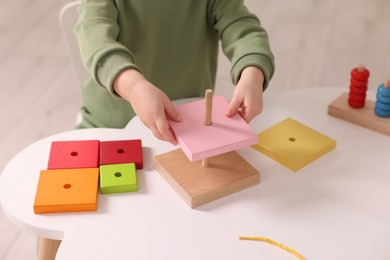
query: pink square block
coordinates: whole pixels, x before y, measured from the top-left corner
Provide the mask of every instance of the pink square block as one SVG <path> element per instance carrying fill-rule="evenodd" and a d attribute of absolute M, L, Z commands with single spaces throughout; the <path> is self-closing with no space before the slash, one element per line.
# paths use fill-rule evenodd
<path fill-rule="evenodd" d="M 135 163 L 137 169 L 143 169 L 143 161 L 142 144 L 141 140 L 137 139 L 138 140 L 130 140 L 108 141 L 102 141 L 100 144 L 100 165 L 116 164 L 129 163 Z"/>
<path fill-rule="evenodd" d="M 52 142 L 51 146 L 49 159 L 48 166 L 48 170 L 57 169 L 87 168 L 95 168 L 99 167 L 99 140 L 85 140 L 81 141 L 56 141 Z"/>
<path fill-rule="evenodd" d="M 176 136 L 179 145 L 190 161 L 194 161 L 228 152 L 255 144 L 257 143 L 257 135 L 243 119 L 239 114 L 229 117 L 225 116 L 228 105 L 228 101 L 222 96 L 216 96 L 213 98 L 212 111 L 212 125 L 208 126 L 204 125 L 205 104 L 205 100 L 201 100 L 177 106 L 176 108 L 183 120 L 179 123 L 171 121 L 169 123 Z"/>

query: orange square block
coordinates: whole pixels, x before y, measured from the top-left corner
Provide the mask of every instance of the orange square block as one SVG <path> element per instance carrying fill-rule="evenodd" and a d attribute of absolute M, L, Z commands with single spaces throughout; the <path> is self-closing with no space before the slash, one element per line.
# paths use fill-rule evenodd
<path fill-rule="evenodd" d="M 84 168 L 80 169 L 41 170 L 34 203 L 34 211 L 36 214 L 47 213 L 64 212 L 95 211 L 97 208 L 97 196 L 98 192 L 99 170 L 98 168 Z"/>

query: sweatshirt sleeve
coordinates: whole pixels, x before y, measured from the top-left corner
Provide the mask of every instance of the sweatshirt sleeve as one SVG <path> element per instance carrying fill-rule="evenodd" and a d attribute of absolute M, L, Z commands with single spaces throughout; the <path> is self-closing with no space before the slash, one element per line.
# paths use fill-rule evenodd
<path fill-rule="evenodd" d="M 210 0 L 208 15 L 211 23 L 217 31 L 222 44 L 222 49 L 224 53 L 232 63 L 231 76 L 233 83 L 236 85 L 244 68 L 248 66 L 255 66 L 259 68 L 263 71 L 265 79 L 263 88 L 265 90 L 274 73 L 274 57 L 271 51 L 267 33 L 261 25 L 259 20 L 254 14 L 250 13 L 244 5 L 242 0 Z"/>
<path fill-rule="evenodd" d="M 79 18 L 75 26 L 74 30 L 80 50 L 82 61 L 93 79 L 100 85 L 108 89 L 113 95 L 118 96 L 113 89 L 113 85 L 116 77 L 123 70 L 129 68 L 139 69 L 134 63 L 134 56 L 129 50 L 117 41 L 119 31 L 119 27 L 117 23 L 118 13 L 113 0 L 84 0 L 78 8 Z"/>

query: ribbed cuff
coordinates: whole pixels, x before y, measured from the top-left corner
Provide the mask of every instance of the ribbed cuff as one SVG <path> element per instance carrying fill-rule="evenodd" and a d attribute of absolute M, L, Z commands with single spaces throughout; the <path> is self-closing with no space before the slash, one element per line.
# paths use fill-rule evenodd
<path fill-rule="evenodd" d="M 243 69 L 249 66 L 253 66 L 257 67 L 263 71 L 264 77 L 264 81 L 263 90 L 265 90 L 268 86 L 269 82 L 271 79 L 274 73 L 274 63 L 266 56 L 259 54 L 251 54 L 243 57 L 236 62 L 233 66 L 231 72 L 231 77 L 234 85 L 236 85 L 238 82 L 240 78 L 241 73 Z"/>
<path fill-rule="evenodd" d="M 133 63 L 133 59 L 130 55 L 125 52 L 121 51 L 115 51 L 109 53 L 102 58 L 97 65 L 96 76 L 97 82 L 104 87 L 107 88 L 110 93 L 114 96 L 119 97 L 119 96 L 114 90 L 114 83 L 116 78 L 123 70 L 131 68 L 135 69 L 139 71 L 141 70 Z"/>

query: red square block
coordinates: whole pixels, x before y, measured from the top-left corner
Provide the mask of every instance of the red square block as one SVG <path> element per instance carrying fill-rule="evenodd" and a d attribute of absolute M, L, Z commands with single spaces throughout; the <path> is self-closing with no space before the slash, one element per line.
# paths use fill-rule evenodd
<path fill-rule="evenodd" d="M 99 168 L 99 140 L 83 140 L 81 141 L 56 141 L 52 142 L 49 159 L 48 166 L 48 170 L 57 169 L 63 169 L 86 168 Z"/>
<path fill-rule="evenodd" d="M 138 140 L 130 140 L 110 141 L 106 141 L 100 142 L 100 165 L 116 164 L 129 163 L 134 163 L 137 169 L 143 169 L 143 163 L 142 144 L 141 140 L 137 139 Z"/>

